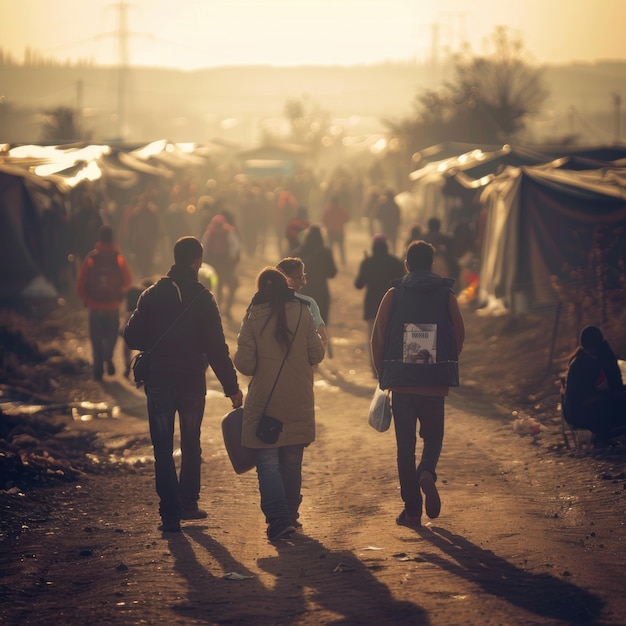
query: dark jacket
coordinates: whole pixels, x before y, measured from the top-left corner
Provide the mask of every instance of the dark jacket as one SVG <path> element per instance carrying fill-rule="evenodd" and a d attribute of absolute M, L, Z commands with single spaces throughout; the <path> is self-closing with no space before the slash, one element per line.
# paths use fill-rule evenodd
<path fill-rule="evenodd" d="M 372 352 L 381 388 L 422 393 L 429 395 L 447 395 L 448 386 L 458 386 L 458 357 L 464 341 L 464 325 L 452 287 L 453 281 L 428 271 L 414 271 L 393 282 L 394 287 L 385 295 L 375 322 L 372 337 Z M 436 345 L 428 346 L 421 336 L 425 331 L 432 333 L 435 328 L 413 328 L 406 325 L 436 325 Z"/>
<path fill-rule="evenodd" d="M 401 260 L 387 252 L 378 253 L 374 252 L 373 256 L 368 256 L 362 261 L 354 285 L 358 289 L 366 288 L 364 303 L 363 320 L 374 320 L 380 303 L 384 295 L 391 286 L 392 280 L 402 277 L 405 272 L 404 264 Z"/>
<path fill-rule="evenodd" d="M 621 392 L 623 388 L 621 373 L 616 357 L 608 343 L 605 340 L 597 354 L 593 354 L 580 346 L 569 364 L 564 402 L 564 414 L 567 421 L 574 425 L 585 422 L 588 417 L 587 413 L 593 413 L 592 408 L 595 401 L 601 396 L 606 396 L 606 391 Z"/>
<path fill-rule="evenodd" d="M 173 265 L 167 277 L 161 279 L 142 294 L 136 308 L 124 328 L 123 335 L 129 348 L 143 351 L 150 350 L 177 317 L 197 295 L 190 307 L 166 334 L 150 354 L 149 386 L 155 386 L 172 384 L 188 391 L 206 392 L 206 369 L 209 364 L 222 385 L 225 395 L 230 396 L 236 394 L 239 388 L 236 374 L 225 339 L 219 311 L 213 295 L 198 282 L 192 269 Z"/>

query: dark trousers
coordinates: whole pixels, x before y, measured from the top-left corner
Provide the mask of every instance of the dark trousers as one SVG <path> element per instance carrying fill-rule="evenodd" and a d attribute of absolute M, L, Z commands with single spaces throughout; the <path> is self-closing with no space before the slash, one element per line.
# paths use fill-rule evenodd
<path fill-rule="evenodd" d="M 419 482 L 419 478 L 423 470 L 429 470 L 436 480 L 436 469 L 442 447 L 444 431 L 444 396 L 429 396 L 392 392 L 392 408 L 397 447 L 397 463 L 401 494 L 406 510 L 412 514 L 421 513 L 421 496 Z M 420 462 L 416 464 L 417 423 L 419 419 L 419 436 L 424 441 Z"/>
<path fill-rule="evenodd" d="M 95 378 L 101 378 L 103 374 L 103 364 L 112 360 L 115 347 L 119 333 L 119 310 L 97 310 L 89 309 L 89 334 L 92 347 L 93 367 L 93 373 Z"/>
<path fill-rule="evenodd" d="M 146 390 L 151 440 L 154 448 L 156 490 L 160 499 L 159 512 L 162 517 L 179 518 L 182 508 L 195 508 L 199 499 L 200 485 L 201 448 L 200 435 L 205 403 L 205 393 L 182 391 L 173 385 L 155 386 L 147 385 Z M 175 423 L 175 416 L 178 411 L 181 445 L 181 458 L 180 475 L 178 478 L 173 453 L 173 442 Z"/>
<path fill-rule="evenodd" d="M 261 508 L 268 524 L 274 521 L 290 519 L 295 522 L 299 516 L 298 510 L 301 502 L 302 465 L 304 445 L 291 445 L 277 448 L 263 448 L 257 450 L 257 470 L 261 502 Z"/>

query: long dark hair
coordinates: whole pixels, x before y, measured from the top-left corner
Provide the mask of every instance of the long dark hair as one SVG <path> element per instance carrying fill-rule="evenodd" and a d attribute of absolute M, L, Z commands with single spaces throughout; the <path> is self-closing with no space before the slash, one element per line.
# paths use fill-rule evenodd
<path fill-rule="evenodd" d="M 268 303 L 271 308 L 271 314 L 265 322 L 262 328 L 261 332 L 263 332 L 271 317 L 275 315 L 277 320 L 275 332 L 275 337 L 277 342 L 285 346 L 289 345 L 291 337 L 291 332 L 288 327 L 285 308 L 285 303 L 294 298 L 294 291 L 288 287 L 287 280 L 284 274 L 278 270 L 272 267 L 267 267 L 259 273 L 257 280 L 257 291 L 252 300 L 252 304 Z"/>

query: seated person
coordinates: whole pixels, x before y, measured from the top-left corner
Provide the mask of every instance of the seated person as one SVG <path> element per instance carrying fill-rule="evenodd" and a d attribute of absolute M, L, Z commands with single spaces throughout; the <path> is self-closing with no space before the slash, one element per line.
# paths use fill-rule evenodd
<path fill-rule="evenodd" d="M 594 441 L 600 445 L 606 444 L 616 430 L 626 427 L 626 396 L 617 359 L 598 326 L 586 326 L 580 334 L 580 345 L 570 359 L 566 382 L 563 406 L 564 416 L 567 422 L 576 428 L 583 428 L 595 433 Z"/>

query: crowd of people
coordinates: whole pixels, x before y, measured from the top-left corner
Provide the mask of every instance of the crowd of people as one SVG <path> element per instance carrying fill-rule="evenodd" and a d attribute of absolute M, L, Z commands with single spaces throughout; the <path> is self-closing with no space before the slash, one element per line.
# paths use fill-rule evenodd
<path fill-rule="evenodd" d="M 346 227 L 352 216 L 334 188 L 317 211 L 319 222 L 309 221 L 308 209 L 295 196 L 293 186 L 283 185 L 271 195 L 245 180 L 224 193 L 211 183 L 212 195 L 202 195 L 192 186 L 173 186 L 165 210 L 159 209 L 157 188 L 147 189 L 118 220 L 117 239 L 112 225 L 99 222 L 94 250 L 83 248 L 75 289 L 87 308 L 95 381 L 114 374 L 113 351 L 120 332 L 120 309 L 125 303 L 125 376 L 130 374 L 130 350 L 148 352 L 149 374 L 145 385 L 162 531 L 180 532 L 180 520 L 205 518 L 208 513 L 200 507 L 200 434 L 206 390 L 206 369 L 210 366 L 234 408 L 243 406 L 242 445 L 255 450 L 261 507 L 267 521 L 267 537 L 273 542 L 298 530 L 303 452 L 315 439 L 314 368 L 332 352 L 327 329 L 331 318 L 331 281 L 346 262 Z M 391 391 L 402 509 L 396 520 L 399 525 L 420 527 L 423 508 L 431 519 L 438 517 L 441 505 L 437 489 L 437 464 L 443 443 L 445 395 L 459 383 L 458 360 L 466 334 L 457 296 L 465 255 L 474 249 L 470 231 L 458 227 L 452 235 L 443 231 L 441 221 L 433 217 L 425 225 L 411 224 L 400 254 L 401 213 L 389 189 L 360 214 L 372 223 L 371 249 L 360 262 L 354 281 L 355 289 L 365 289 L 363 313 L 371 343 L 371 371 L 381 388 Z M 581 346 L 571 361 L 565 405 L 566 418 L 578 426 L 592 429 L 605 442 L 615 428 L 624 426 L 624 390 L 615 358 L 596 326 L 581 334 Z M 237 267 L 242 261 L 257 264 L 267 256 L 259 254 L 271 237 L 270 227 L 249 232 L 250 221 L 274 225 L 274 245 L 280 259 L 257 274 L 256 292 L 246 307 L 233 357 L 225 340 L 221 319 L 231 317 L 239 283 Z M 179 418 L 182 454 L 179 473 L 172 453 L 176 413 Z M 175 260 L 166 275 L 155 279 L 168 245 Z M 268 420 L 280 425 L 274 439 L 265 439 L 263 423 Z M 236 372 L 252 377 L 245 400 Z M 200 269 L 212 267 L 208 285 Z M 603 393 L 598 382 L 603 376 L 609 393 Z M 423 443 L 421 457 L 416 454 L 418 435 Z"/>

